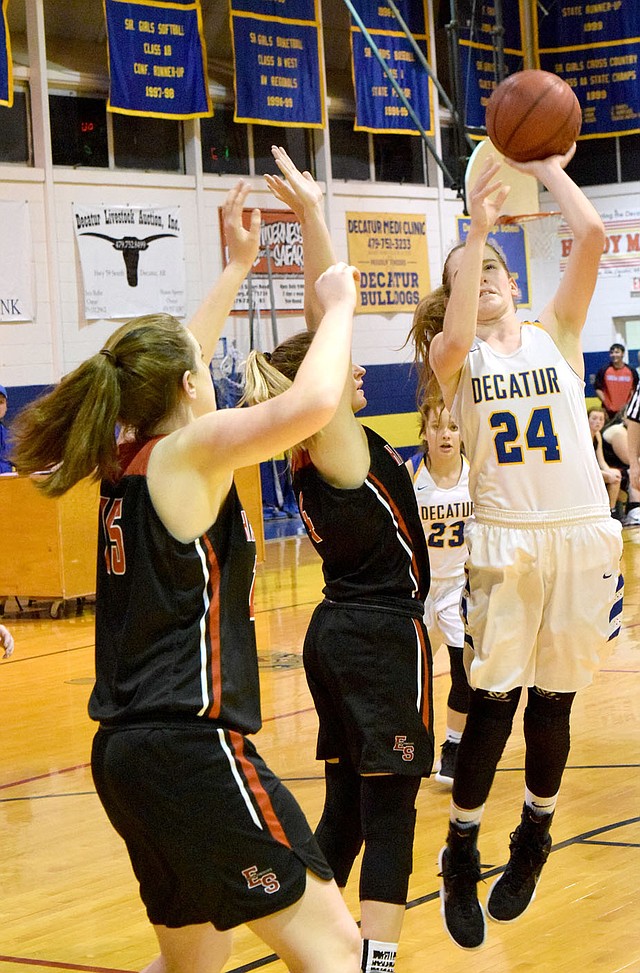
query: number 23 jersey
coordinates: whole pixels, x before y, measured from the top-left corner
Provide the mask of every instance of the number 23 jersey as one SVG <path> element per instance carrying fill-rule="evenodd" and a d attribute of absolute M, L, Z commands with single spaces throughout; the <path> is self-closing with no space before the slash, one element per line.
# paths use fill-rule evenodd
<path fill-rule="evenodd" d="M 517 513 L 517 520 L 527 519 L 526 514 L 546 512 L 560 516 L 567 510 L 597 516 L 608 511 L 607 495 L 592 445 L 584 398 L 584 383 L 567 362 L 548 333 L 537 325 L 525 324 L 521 327 L 521 346 L 511 354 L 499 354 L 483 339 L 475 339 L 462 369 L 451 412 L 459 426 L 466 453 L 470 462 L 470 490 L 478 517 L 483 507 Z"/>
<path fill-rule="evenodd" d="M 465 524 L 474 512 L 469 492 L 469 463 L 462 455 L 459 479 L 455 486 L 448 488 L 439 487 L 432 478 L 423 457 L 417 462 L 412 458 L 414 468 L 413 481 L 417 504 L 427 543 L 432 581 L 457 578 L 464 575 L 464 567 L 468 551 L 464 536 Z"/>

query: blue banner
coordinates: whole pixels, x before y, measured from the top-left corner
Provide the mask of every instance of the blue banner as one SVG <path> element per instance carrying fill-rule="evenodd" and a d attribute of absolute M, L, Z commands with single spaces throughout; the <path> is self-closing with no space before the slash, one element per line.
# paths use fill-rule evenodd
<path fill-rule="evenodd" d="M 432 82 L 408 38 L 393 15 L 390 7 L 368 0 L 354 0 L 354 7 L 390 72 L 425 132 L 430 135 L 434 132 L 432 105 Z M 352 65 L 356 105 L 355 130 L 382 133 L 392 132 L 417 135 L 421 133 L 410 113 L 359 26 L 351 26 Z M 412 0 L 396 4 L 424 58 L 428 60 L 427 14 L 426 4 Z"/>
<path fill-rule="evenodd" d="M 500 224 L 493 227 L 487 240 L 488 244 L 495 246 L 504 258 L 510 274 L 518 285 L 518 294 L 517 301 L 518 307 L 531 307 L 529 259 L 525 228 L 521 224 L 512 224 Z M 457 220 L 458 226 L 458 241 L 464 242 L 467 236 L 471 220 L 467 217 L 458 216 Z"/>
<path fill-rule="evenodd" d="M 397 32 L 401 30 L 399 23 L 391 7 L 380 0 L 353 0 L 353 5 L 368 31 L 388 31 Z M 428 31 L 427 27 L 428 23 L 426 5 L 417 0 L 396 0 L 395 5 L 401 17 L 407 26 L 411 34 L 425 36 Z"/>
<path fill-rule="evenodd" d="M 474 6 L 468 18 L 461 17 L 458 26 L 459 39 L 458 49 L 465 116 L 464 121 L 467 128 L 484 130 L 486 104 L 496 84 L 495 42 L 496 30 L 495 3 L 483 2 Z M 507 75 L 523 69 L 524 51 L 522 0 L 503 0 L 502 8 L 504 65 Z"/>
<path fill-rule="evenodd" d="M 9 30 L 6 16 L 8 0 L 2 0 L 2 15 L 0 18 L 0 104 L 9 107 L 13 106 L 13 88 L 12 59 Z"/>
<path fill-rule="evenodd" d="M 277 19 L 310 21 L 317 22 L 318 18 L 316 0 L 231 0 L 232 13 L 249 13 L 272 20 Z"/>
<path fill-rule="evenodd" d="M 613 0 L 605 3 L 548 5 L 533 12 L 537 49 L 538 66 L 561 77 L 572 87 L 582 107 L 583 120 L 580 138 L 598 137 L 629 134 L 640 132 L 640 5 L 637 0 Z"/>
<path fill-rule="evenodd" d="M 482 129 L 484 135 L 486 105 L 496 85 L 495 65 L 493 59 L 493 52 L 478 45 L 466 45 L 461 41 L 459 49 L 462 70 L 461 75 L 464 89 L 465 127 L 472 129 Z M 523 53 L 504 52 L 504 62 L 507 76 L 523 68 Z"/>
<path fill-rule="evenodd" d="M 266 0 L 230 0 L 230 13 L 235 65 L 235 121 L 295 127 L 324 127 L 325 110 L 317 0 L 286 0 L 282 3 Z M 273 8 L 279 16 L 265 16 Z"/>
<path fill-rule="evenodd" d="M 165 3 L 143 0 L 133 3 L 126 0 L 104 0 L 105 8 L 110 77 L 109 111 L 121 113 L 179 119 L 212 115 L 206 72 L 206 52 L 203 32 L 200 0 L 173 0 Z"/>

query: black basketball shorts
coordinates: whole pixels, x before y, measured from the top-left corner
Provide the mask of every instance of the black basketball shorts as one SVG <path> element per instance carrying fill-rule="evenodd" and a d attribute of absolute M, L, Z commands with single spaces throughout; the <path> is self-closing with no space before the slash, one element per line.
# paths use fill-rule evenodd
<path fill-rule="evenodd" d="M 121 728 L 101 728 L 95 736 L 92 753 L 92 770 L 97 792 L 111 822 L 126 844 L 150 922 L 171 927 L 210 922 L 221 931 L 271 914 L 295 903 L 305 891 L 307 868 L 325 880 L 333 876 L 295 799 L 261 759 L 254 746 L 240 733 L 212 726 L 158 724 Z"/>
<path fill-rule="evenodd" d="M 415 776 L 429 776 L 433 761 L 432 661 L 428 637 L 423 621 L 401 613 L 367 606 L 345 606 L 324 602 L 315 609 L 305 638 L 303 658 L 308 682 L 319 718 L 319 730 L 316 755 L 319 760 L 347 758 L 359 774 L 389 773 Z"/>

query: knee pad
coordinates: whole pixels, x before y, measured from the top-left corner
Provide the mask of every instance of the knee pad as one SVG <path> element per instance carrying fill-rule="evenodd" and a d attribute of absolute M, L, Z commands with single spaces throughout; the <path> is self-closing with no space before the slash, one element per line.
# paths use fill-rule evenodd
<path fill-rule="evenodd" d="M 464 732 L 458 750 L 452 798 L 457 807 L 467 809 L 477 808 L 485 803 L 492 785 L 497 765 L 501 757 L 510 734 L 522 689 L 517 687 L 509 692 L 494 692 L 477 689 L 470 692 L 470 707 Z"/>
<path fill-rule="evenodd" d="M 358 854 L 362 845 L 362 834 L 360 816 L 360 786 L 361 778 L 348 762 L 335 763 L 325 763 L 325 802 L 323 812 L 315 833 L 319 845 L 333 871 L 337 885 L 341 888 L 345 887 L 354 861 Z"/>
<path fill-rule="evenodd" d="M 458 713 L 467 714 L 469 710 L 470 690 L 464 665 L 463 656 L 464 651 L 462 647 L 447 646 L 449 652 L 451 685 L 447 702 L 448 707 Z"/>
<path fill-rule="evenodd" d="M 417 777 L 405 777 L 398 774 L 361 778 L 361 801 L 363 834 L 365 846 L 360 879 L 360 900 L 370 900 L 402 905 L 406 903 L 409 878 L 412 870 L 412 855 L 416 816 L 415 803 L 421 780 Z"/>
<path fill-rule="evenodd" d="M 570 750 L 570 715 L 575 693 L 559 693 L 542 690 L 534 687 L 529 689 L 527 704 L 524 715 L 524 733 L 526 746 L 525 777 L 527 786 L 533 793 L 543 797 L 551 797 L 558 793 Z"/>

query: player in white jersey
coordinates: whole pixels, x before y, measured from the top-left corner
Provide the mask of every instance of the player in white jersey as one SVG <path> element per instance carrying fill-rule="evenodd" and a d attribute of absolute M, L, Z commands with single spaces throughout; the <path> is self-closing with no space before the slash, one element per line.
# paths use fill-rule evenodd
<path fill-rule="evenodd" d="M 464 567 L 468 551 L 464 538 L 465 525 L 472 513 L 473 506 L 469 494 L 469 464 L 461 452 L 460 430 L 440 398 L 426 398 L 420 409 L 421 418 L 420 437 L 425 449 L 407 460 L 407 466 L 412 477 L 418 508 L 428 547 L 431 575 L 431 584 L 425 606 L 425 620 L 433 652 L 443 643 L 447 645 L 450 662 L 451 686 L 448 694 L 446 735 L 436 768 L 435 779 L 449 786 L 453 784 L 458 747 L 464 727 L 469 706 L 469 687 L 464 665 L 464 628 L 460 608 L 460 602 L 465 580 Z"/>
<path fill-rule="evenodd" d="M 509 863 L 489 892 L 486 911 L 495 921 L 508 922 L 522 914 L 529 905 L 551 847 L 550 826 L 570 746 L 570 712 L 576 690 L 588 685 L 620 623 L 621 585 L 618 568 L 622 548 L 620 525 L 610 516 L 608 499 L 592 446 L 585 408 L 581 335 L 605 240 L 602 219 L 564 170 L 575 149 L 564 155 L 513 166 L 538 178 L 554 196 L 573 236 L 570 255 L 555 294 L 535 324 L 521 324 L 515 313 L 516 284 L 497 250 L 486 242 L 510 188 L 497 180 L 498 161 L 489 159 L 467 200 L 471 218 L 466 242 L 447 256 L 442 285 L 432 297 L 434 308 L 445 308 L 440 332 L 428 307 L 422 332 L 413 329 L 418 354 L 426 352 L 452 416 L 458 421 L 469 460 L 474 517 L 468 528 L 467 590 L 463 603 L 473 658 L 470 670 L 471 702 L 458 754 L 447 841 L 440 854 L 442 911 L 447 932 L 462 948 L 473 949 L 485 942 L 485 915 L 476 895 L 480 873 L 477 837 L 484 808 L 522 691 L 528 689 L 525 713 L 525 799 L 521 821 L 511 837 Z"/>

